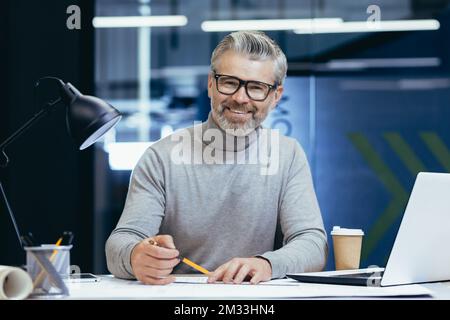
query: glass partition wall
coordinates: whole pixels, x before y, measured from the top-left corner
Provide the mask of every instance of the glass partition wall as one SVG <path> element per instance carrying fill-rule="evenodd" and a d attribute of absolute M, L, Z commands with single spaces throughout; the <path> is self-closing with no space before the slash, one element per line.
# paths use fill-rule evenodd
<path fill-rule="evenodd" d="M 388 256 L 416 175 L 420 171 L 450 172 L 450 133 L 448 128 L 450 83 L 449 70 L 449 1 L 401 0 L 363 1 L 341 0 L 280 0 L 276 1 L 248 0 L 170 0 L 96 0 L 96 30 L 96 95 L 108 100 L 124 114 L 123 120 L 104 140 L 96 145 L 95 218 L 95 272 L 105 272 L 104 243 L 121 214 L 128 186 L 131 170 L 145 149 L 153 142 L 175 131 L 207 118 L 210 107 L 206 89 L 210 55 L 220 39 L 234 29 L 252 29 L 263 30 L 280 44 L 287 57 L 289 69 L 283 99 L 263 124 L 299 140 L 309 159 L 327 233 L 336 225 L 352 228 L 362 228 L 365 233 L 361 266 L 384 265 Z M 334 269 L 331 237 L 328 270 Z"/>

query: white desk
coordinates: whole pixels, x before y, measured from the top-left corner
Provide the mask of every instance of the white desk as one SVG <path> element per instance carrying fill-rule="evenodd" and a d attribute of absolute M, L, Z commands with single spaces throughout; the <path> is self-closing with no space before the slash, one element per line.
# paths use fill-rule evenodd
<path fill-rule="evenodd" d="M 290 279 L 280 280 L 259 285 L 251 285 L 247 284 L 237 285 L 229 284 L 175 283 L 163 286 L 144 285 L 136 281 L 130 281 L 118 279 L 111 276 L 101 276 L 101 282 L 69 284 L 70 296 L 66 299 L 163 299 L 167 300 L 178 299 L 293 299 L 309 298 L 397 298 L 401 296 L 405 298 L 450 299 L 450 282 L 403 286 L 387 287 L 382 288 L 315 284 L 300 283 Z"/>

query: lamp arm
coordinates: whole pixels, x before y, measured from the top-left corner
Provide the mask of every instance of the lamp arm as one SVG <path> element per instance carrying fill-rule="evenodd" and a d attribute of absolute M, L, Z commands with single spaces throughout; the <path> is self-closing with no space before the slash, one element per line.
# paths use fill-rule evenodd
<path fill-rule="evenodd" d="M 0 145 L 0 151 L 4 159 L 0 163 L 0 167 L 5 168 L 9 163 L 9 158 L 5 152 L 5 148 L 14 141 L 25 132 L 39 120 L 42 118 L 52 110 L 51 106 L 52 107 L 61 101 L 61 98 L 59 98 L 55 101 L 46 105 L 46 107 L 42 109 L 16 131 L 4 141 Z"/>
<path fill-rule="evenodd" d="M 17 138 L 30 128 L 33 124 L 39 120 L 51 111 L 51 107 L 57 104 L 62 98 L 58 98 L 58 99 L 51 103 L 47 104 L 47 106 L 43 109 L 38 112 L 15 132 L 3 142 L 0 145 L 0 150 L 3 156 L 3 160 L 0 163 L 0 167 L 6 168 L 9 162 L 9 158 L 5 152 L 5 148 Z M 3 199 L 6 205 L 6 208 L 9 214 L 14 227 L 15 232 L 23 248 L 24 244 L 25 245 L 23 241 L 19 232 L 17 224 L 13 213 L 2 185 L 0 180 L 0 192 Z"/>
<path fill-rule="evenodd" d="M 39 111 L 35 115 L 4 141 L 0 143 L 0 151 L 3 158 L 0 162 L 0 168 L 6 168 L 9 163 L 9 158 L 5 152 L 5 148 L 20 136 L 32 126 L 39 120 L 49 113 L 53 109 L 51 108 L 62 100 L 61 96 L 54 101 L 47 103 L 44 108 Z M 37 82 L 35 87 L 39 86 L 40 81 L 46 79 L 57 80 L 61 83 L 64 84 L 60 79 L 51 77 L 44 77 Z"/>
<path fill-rule="evenodd" d="M 63 99 L 60 97 L 55 100 L 47 103 L 44 107 L 10 136 L 7 139 L 0 143 L 0 151 L 4 159 L 0 163 L 0 168 L 6 168 L 9 162 L 9 158 L 5 152 L 5 148 L 14 141 L 37 122 L 51 111 L 55 105 Z M 0 180 L 0 194 L 4 201 L 8 212 L 14 227 L 15 232 L 22 247 L 27 244 L 20 234 L 16 221 L 5 192 L 2 184 Z M 65 84 L 60 79 L 53 77 L 43 77 L 36 82 L 35 87 L 36 89 L 42 80 L 53 80 L 58 82 L 62 86 Z"/>
<path fill-rule="evenodd" d="M 30 119 L 24 124 L 15 132 L 4 141 L 0 144 L 0 150 L 2 150 L 11 143 L 18 137 L 21 135 L 36 122 L 46 115 L 48 113 L 51 111 L 51 107 L 61 101 L 61 97 L 54 102 L 53 103 L 48 105 L 37 113 Z"/>
<path fill-rule="evenodd" d="M 0 182 L 0 192 L 2 197 L 4 201 L 11 220 L 13 224 L 16 235 L 18 238 L 19 242 L 22 246 L 22 248 L 25 244 L 20 234 L 14 215 L 10 206 L 5 192 L 2 185 L 1 180 Z"/>

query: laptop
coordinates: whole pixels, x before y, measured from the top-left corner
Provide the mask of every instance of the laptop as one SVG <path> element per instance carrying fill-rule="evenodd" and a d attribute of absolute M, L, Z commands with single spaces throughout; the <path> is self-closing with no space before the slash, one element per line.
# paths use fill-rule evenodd
<path fill-rule="evenodd" d="M 448 246 L 450 242 L 450 174 L 421 172 L 417 176 L 387 263 L 386 268 L 371 268 L 322 272 L 287 274 L 287 277 L 303 282 L 368 286 L 389 286 L 450 280 L 450 250 Z"/>

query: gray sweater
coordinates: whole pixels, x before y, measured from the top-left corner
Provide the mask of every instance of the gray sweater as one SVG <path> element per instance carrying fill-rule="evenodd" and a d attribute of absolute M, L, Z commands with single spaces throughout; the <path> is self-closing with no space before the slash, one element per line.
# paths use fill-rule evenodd
<path fill-rule="evenodd" d="M 310 171 L 305 154 L 296 140 L 283 136 L 273 137 L 274 130 L 258 128 L 252 135 L 237 138 L 228 134 L 222 135 L 229 140 L 213 139 L 204 132 L 225 133 L 215 124 L 210 115 L 208 121 L 196 126 L 182 130 L 151 145 L 141 158 L 133 171 L 124 210 L 117 226 L 110 236 L 106 244 L 107 265 L 110 272 L 119 278 L 134 278 L 130 262 L 131 251 L 137 243 L 145 238 L 160 234 L 169 234 L 174 238 L 174 242 L 181 255 L 212 271 L 233 257 L 244 257 L 261 256 L 268 260 L 272 267 L 272 278 L 284 277 L 286 273 L 321 271 L 326 262 L 327 250 L 327 239 L 313 185 Z M 197 272 L 183 263 L 174 268 L 173 273 L 192 273 Z M 261 149 L 268 150 L 266 159 L 258 162 L 247 160 L 264 153 Z M 260 148 L 265 143 L 268 149 Z"/>

